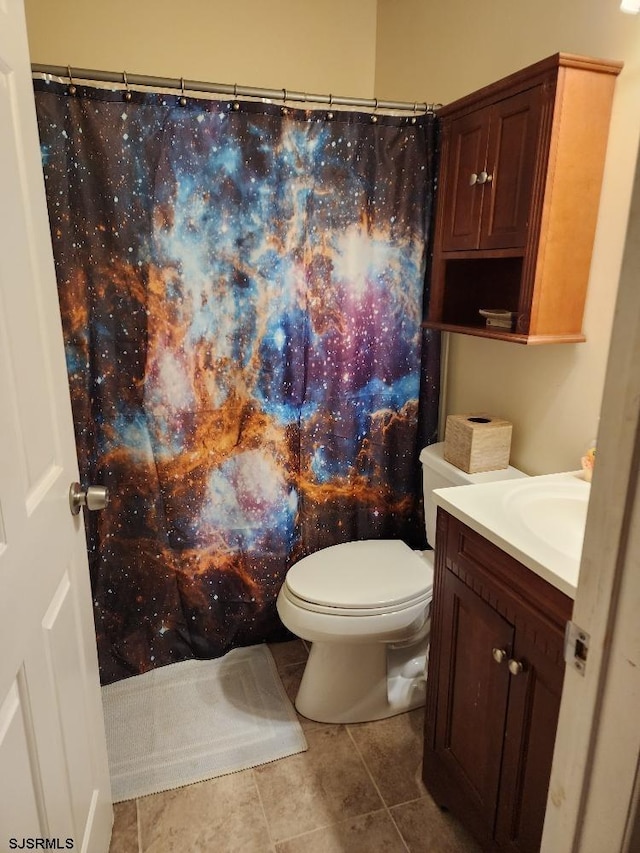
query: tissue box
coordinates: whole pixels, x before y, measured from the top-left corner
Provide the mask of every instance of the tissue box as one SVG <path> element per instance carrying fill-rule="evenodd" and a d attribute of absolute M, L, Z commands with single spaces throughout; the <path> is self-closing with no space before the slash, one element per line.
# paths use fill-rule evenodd
<path fill-rule="evenodd" d="M 509 464 L 512 424 L 502 419 L 486 414 L 460 414 L 448 416 L 446 421 L 444 451 L 444 459 L 467 473 L 476 473 L 507 468 Z"/>

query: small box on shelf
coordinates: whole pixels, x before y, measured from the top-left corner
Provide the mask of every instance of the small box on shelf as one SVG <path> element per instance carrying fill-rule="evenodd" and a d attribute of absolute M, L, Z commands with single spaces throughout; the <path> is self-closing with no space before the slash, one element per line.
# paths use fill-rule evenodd
<path fill-rule="evenodd" d="M 488 328 L 496 328 L 512 330 L 516 313 L 505 309 L 479 309 L 479 314 L 485 318 L 485 323 Z"/>

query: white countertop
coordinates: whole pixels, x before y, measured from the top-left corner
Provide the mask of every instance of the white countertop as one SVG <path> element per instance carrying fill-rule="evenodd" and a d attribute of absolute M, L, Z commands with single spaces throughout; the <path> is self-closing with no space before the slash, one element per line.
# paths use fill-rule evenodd
<path fill-rule="evenodd" d="M 434 490 L 434 499 L 436 504 L 569 596 L 575 599 L 590 489 L 581 472 L 569 472 L 473 485 L 465 485 Z"/>

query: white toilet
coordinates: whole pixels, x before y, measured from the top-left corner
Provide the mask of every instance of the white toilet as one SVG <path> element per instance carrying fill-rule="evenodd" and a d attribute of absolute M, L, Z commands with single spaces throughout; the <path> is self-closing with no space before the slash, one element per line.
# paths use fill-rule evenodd
<path fill-rule="evenodd" d="M 347 723 L 377 720 L 424 705 L 430 622 L 430 607 L 433 579 L 433 551 L 415 552 L 400 540 L 361 540 L 328 547 L 303 558 L 289 570 L 277 599 L 277 609 L 283 623 L 292 633 L 312 643 L 310 652 L 295 704 L 301 715 L 320 722 Z M 433 489 L 526 476 L 515 468 L 477 474 L 468 474 L 446 462 L 443 457 L 444 443 L 424 448 L 421 455 L 427 538 L 432 547 L 435 543 L 436 509 L 432 494 Z"/>

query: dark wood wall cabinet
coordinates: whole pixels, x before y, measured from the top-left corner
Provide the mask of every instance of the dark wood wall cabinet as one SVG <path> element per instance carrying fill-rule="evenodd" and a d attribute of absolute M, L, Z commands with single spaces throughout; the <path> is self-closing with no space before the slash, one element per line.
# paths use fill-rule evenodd
<path fill-rule="evenodd" d="M 431 291 L 427 327 L 532 344 L 583 341 L 582 322 L 602 180 L 614 86 L 622 64 L 559 53 L 440 109 L 442 142 L 431 280 Z M 506 329 L 488 325 L 479 309 L 502 309 L 512 313 L 512 325 Z"/>
<path fill-rule="evenodd" d="M 537 853 L 540 847 L 564 673 L 563 642 L 566 621 L 570 619 L 573 600 L 440 508 L 438 514 L 431 648 L 427 684 L 423 778 L 436 803 L 449 809 L 488 851 Z"/>

